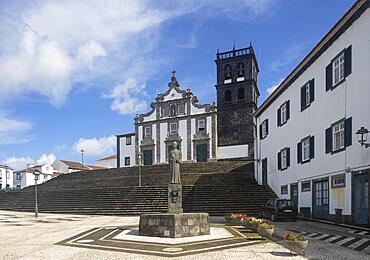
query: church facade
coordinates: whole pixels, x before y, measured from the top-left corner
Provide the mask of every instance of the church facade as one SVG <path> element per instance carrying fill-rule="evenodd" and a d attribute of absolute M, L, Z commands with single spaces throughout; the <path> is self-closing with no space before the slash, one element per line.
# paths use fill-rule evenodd
<path fill-rule="evenodd" d="M 218 50 L 216 57 L 217 73 L 217 104 L 200 104 L 197 97 L 192 93 L 191 89 L 182 90 L 176 78 L 175 71 L 172 72 L 172 76 L 167 91 L 162 94 L 158 94 L 151 106 L 151 111 L 136 116 L 134 124 L 135 132 L 126 134 L 117 135 L 117 167 L 128 167 L 140 164 L 148 165 L 168 163 L 170 153 L 176 140 L 183 162 L 203 162 L 227 159 L 254 159 L 254 148 L 255 126 L 253 122 L 253 114 L 257 107 L 257 102 L 259 94 L 257 86 L 257 78 L 258 70 L 257 63 L 252 47 L 220 53 Z"/>

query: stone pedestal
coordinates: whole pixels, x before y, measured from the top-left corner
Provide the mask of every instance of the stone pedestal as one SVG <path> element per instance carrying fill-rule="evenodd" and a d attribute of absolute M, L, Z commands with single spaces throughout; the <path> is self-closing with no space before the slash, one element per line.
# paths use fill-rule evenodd
<path fill-rule="evenodd" d="M 168 187 L 168 213 L 181 213 L 183 212 L 182 205 L 182 188 L 181 184 L 169 184 Z"/>
<path fill-rule="evenodd" d="M 143 214 L 140 216 L 139 231 L 139 235 L 142 236 L 166 237 L 173 238 L 188 237 L 202 235 L 209 235 L 210 233 L 209 217 L 208 213 L 181 213 L 177 214 L 173 213 L 164 213 L 162 214 Z"/>

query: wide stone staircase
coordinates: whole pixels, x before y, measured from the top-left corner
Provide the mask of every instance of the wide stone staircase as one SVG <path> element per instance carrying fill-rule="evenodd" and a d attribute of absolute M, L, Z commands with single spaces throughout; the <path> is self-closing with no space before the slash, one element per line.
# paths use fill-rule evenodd
<path fill-rule="evenodd" d="M 87 214 L 134 215 L 142 213 L 150 213 L 167 212 L 167 187 L 169 179 L 168 165 L 141 166 L 141 187 L 138 186 L 139 174 L 139 167 L 134 167 L 104 170 L 88 171 L 61 175 L 38 186 L 38 206 L 40 212 Z M 269 186 L 259 186 L 253 178 L 253 162 L 237 161 L 218 161 L 220 162 L 196 163 L 181 163 L 181 177 L 183 188 L 183 204 L 184 212 L 207 212 L 211 215 L 223 215 L 228 213 L 241 212 L 256 215 L 259 207 L 269 199 L 276 196 Z M 35 198 L 34 185 L 19 191 L 0 192 L 0 209 L 24 211 L 33 211 L 35 206 Z"/>

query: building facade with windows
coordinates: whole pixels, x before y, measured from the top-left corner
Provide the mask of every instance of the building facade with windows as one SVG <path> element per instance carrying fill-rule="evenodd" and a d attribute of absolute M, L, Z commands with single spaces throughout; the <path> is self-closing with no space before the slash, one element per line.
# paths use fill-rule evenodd
<path fill-rule="evenodd" d="M 301 215 L 322 219 L 334 219 L 336 212 L 341 212 L 343 222 L 361 225 L 370 225 L 369 200 L 370 150 L 359 144 L 356 135 L 357 130 L 363 127 L 370 128 L 370 43 L 370 18 L 369 1 L 357 1 L 268 98 L 258 109 L 255 115 L 255 122 L 259 129 L 256 140 L 256 162 L 255 176 L 259 184 L 270 185 L 280 198 L 292 198 L 298 205 Z"/>
<path fill-rule="evenodd" d="M 0 190 L 2 189 L 6 189 L 13 188 L 13 169 L 10 167 L 6 165 L 0 165 Z"/>
<path fill-rule="evenodd" d="M 144 165 L 168 163 L 168 157 L 175 141 L 177 142 L 182 154 L 182 160 L 192 162 L 204 162 L 212 160 L 239 159 L 254 159 L 254 141 L 256 134 L 253 115 L 257 108 L 259 93 L 257 86 L 258 64 L 252 46 L 245 48 L 222 52 L 216 52 L 217 79 L 216 89 L 217 95 L 217 104 L 209 104 L 201 105 L 190 89 L 182 90 L 175 76 L 174 72 L 165 94 L 159 94 L 151 105 L 152 110 L 145 114 L 138 115 L 135 119 L 135 133 L 117 135 L 117 167 L 127 167 L 137 165 L 141 159 Z"/>
<path fill-rule="evenodd" d="M 13 182 L 14 188 L 18 189 L 22 189 L 24 188 L 35 184 L 35 173 L 39 174 L 38 178 L 37 183 L 40 184 L 53 178 L 54 176 L 54 169 L 51 165 L 47 164 L 42 164 L 44 165 L 31 165 L 27 168 L 19 171 L 15 171 L 13 174 Z"/>

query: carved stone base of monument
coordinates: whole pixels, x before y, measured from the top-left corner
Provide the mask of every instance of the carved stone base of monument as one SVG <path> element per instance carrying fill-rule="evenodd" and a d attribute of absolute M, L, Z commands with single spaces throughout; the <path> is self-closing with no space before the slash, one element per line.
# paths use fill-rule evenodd
<path fill-rule="evenodd" d="M 183 212 L 182 205 L 182 188 L 181 184 L 169 184 L 168 187 L 168 213 L 181 213 Z"/>
<path fill-rule="evenodd" d="M 208 213 L 182 213 L 178 214 L 172 213 L 164 213 L 162 214 L 143 214 L 140 216 L 139 233 L 140 236 L 144 236 L 165 237 L 173 238 L 188 237 L 202 235 L 209 235 L 210 233 L 209 217 Z"/>

